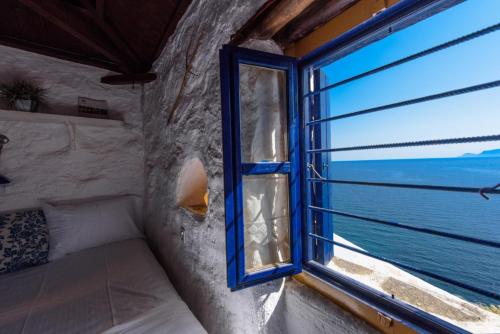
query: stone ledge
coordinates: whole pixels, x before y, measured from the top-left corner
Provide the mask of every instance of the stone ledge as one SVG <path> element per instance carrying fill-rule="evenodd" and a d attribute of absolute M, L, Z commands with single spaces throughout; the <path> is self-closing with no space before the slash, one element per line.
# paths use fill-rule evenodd
<path fill-rule="evenodd" d="M 47 123 L 63 123 L 61 124 L 70 123 L 80 125 L 103 127 L 124 127 L 124 122 L 120 120 L 94 118 L 66 115 L 42 113 L 35 113 L 12 110 L 4 110 L 0 109 L 0 121 L 19 121 L 24 122 Z"/>

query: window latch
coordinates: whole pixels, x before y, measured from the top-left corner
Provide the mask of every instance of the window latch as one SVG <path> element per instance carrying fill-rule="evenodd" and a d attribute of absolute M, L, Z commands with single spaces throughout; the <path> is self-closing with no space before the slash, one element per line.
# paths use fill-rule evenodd
<path fill-rule="evenodd" d="M 498 190 L 499 186 L 500 188 L 500 183 L 492 187 L 488 187 L 482 188 L 479 190 L 479 194 L 484 198 L 487 200 L 491 199 L 486 195 L 484 194 L 487 192 L 492 192 Z"/>
<path fill-rule="evenodd" d="M 308 169 L 312 170 L 313 173 L 319 178 L 323 180 L 327 179 L 323 177 L 315 168 L 313 164 L 309 163 L 307 165 Z"/>

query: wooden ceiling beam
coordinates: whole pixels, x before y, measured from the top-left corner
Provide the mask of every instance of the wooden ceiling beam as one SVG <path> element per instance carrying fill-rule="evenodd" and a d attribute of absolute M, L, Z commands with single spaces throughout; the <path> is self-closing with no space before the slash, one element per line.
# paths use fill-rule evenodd
<path fill-rule="evenodd" d="M 254 27 L 258 25 L 260 20 L 267 15 L 268 12 L 272 11 L 281 0 L 267 0 L 257 11 L 238 31 L 232 35 L 229 43 L 236 46 L 242 44 L 245 40 L 249 38 L 254 28 Z"/>
<path fill-rule="evenodd" d="M 116 72 L 120 72 L 120 69 L 113 63 L 104 59 L 95 58 L 82 54 L 67 51 L 63 49 L 51 47 L 9 36 L 4 36 L 0 35 L 0 44 L 30 52 L 32 52 L 69 61 L 92 66 L 101 68 Z"/>
<path fill-rule="evenodd" d="M 278 32 L 284 28 L 288 23 L 298 16 L 310 6 L 314 4 L 324 2 L 320 0 L 270 0 L 264 4 L 252 18 L 235 34 L 231 37 L 231 44 L 238 45 L 251 38 L 256 39 L 270 39 Z"/>
<path fill-rule="evenodd" d="M 321 1 L 316 1 L 298 16 L 292 20 L 289 24 L 276 34 L 273 38 L 280 46 L 284 48 L 315 30 L 351 7 L 356 4 L 360 0 L 323 0 Z"/>
<path fill-rule="evenodd" d="M 104 0 L 96 0 L 96 8 L 91 4 L 90 0 L 83 0 L 82 3 L 89 14 L 90 18 L 94 21 L 101 31 L 114 45 L 119 51 L 126 54 L 129 59 L 129 62 L 133 63 L 136 70 L 135 72 L 145 72 L 149 70 L 149 66 L 142 63 L 139 57 L 125 40 L 115 27 L 111 24 L 105 21 L 104 6 Z"/>
<path fill-rule="evenodd" d="M 95 35 L 89 36 L 87 32 L 80 31 L 75 27 L 74 20 L 80 21 L 78 17 L 71 17 L 70 13 L 63 11 L 51 1 L 19 0 L 20 4 L 21 3 L 59 28 L 77 39 L 86 46 L 101 54 L 116 64 L 120 71 L 126 73 L 134 72 L 135 68 L 121 57 L 116 51 L 109 48 L 99 35 Z"/>

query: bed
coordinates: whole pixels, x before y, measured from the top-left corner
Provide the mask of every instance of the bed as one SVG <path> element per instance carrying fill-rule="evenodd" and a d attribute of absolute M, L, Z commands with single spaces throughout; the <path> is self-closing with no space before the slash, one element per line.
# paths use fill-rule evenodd
<path fill-rule="evenodd" d="M 0 334 L 32 334 L 121 333 L 175 334 L 182 333 L 196 334 L 206 332 L 176 292 L 162 268 L 143 239 L 132 239 L 83 250 L 63 257 L 45 264 L 6 274 L 0 275 Z"/>

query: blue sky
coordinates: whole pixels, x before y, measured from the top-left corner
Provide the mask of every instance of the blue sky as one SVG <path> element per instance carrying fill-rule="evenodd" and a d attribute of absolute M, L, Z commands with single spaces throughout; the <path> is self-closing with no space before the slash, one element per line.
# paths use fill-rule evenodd
<path fill-rule="evenodd" d="M 321 98 L 326 98 L 330 107 L 329 115 L 336 115 L 488 82 L 500 79 L 500 30 L 487 35 L 379 73 L 325 92 Z M 500 134 L 500 88 L 494 88 L 458 96 L 336 121 L 324 124 L 324 131 L 328 128 L 333 131 L 332 146 L 337 147 L 433 139 Z M 388 63 L 414 53 L 500 22 L 500 0 L 469 0 L 454 7 L 389 36 L 322 68 L 328 83 L 333 83 L 365 71 Z M 330 154 L 333 160 L 350 160 L 455 157 L 467 152 L 479 153 L 484 150 L 500 148 L 500 142 L 411 148 L 342 152 Z"/>

